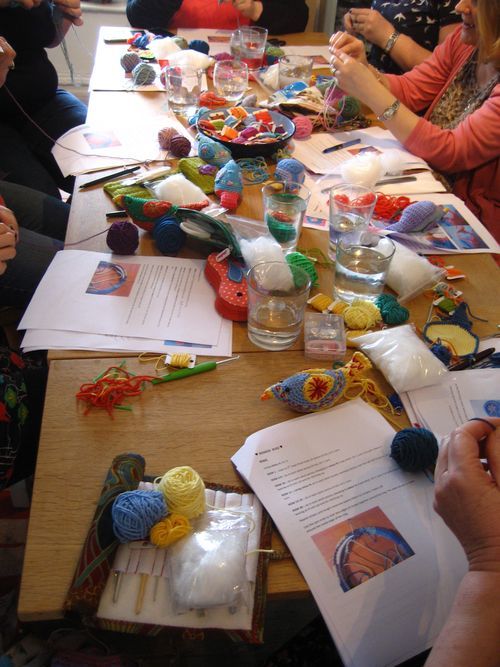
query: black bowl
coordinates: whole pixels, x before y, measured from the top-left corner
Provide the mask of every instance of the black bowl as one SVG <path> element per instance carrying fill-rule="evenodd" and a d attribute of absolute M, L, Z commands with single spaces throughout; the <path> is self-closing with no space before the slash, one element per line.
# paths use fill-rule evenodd
<path fill-rule="evenodd" d="M 207 118 L 215 112 L 222 112 L 229 116 L 229 108 L 221 108 L 219 109 L 212 109 L 202 113 L 198 119 L 197 125 L 197 129 L 199 133 L 220 143 L 228 148 L 234 159 L 256 157 L 261 156 L 268 157 L 275 153 L 278 149 L 283 148 L 293 135 L 296 129 L 294 123 L 286 116 L 274 110 L 268 110 L 275 124 L 283 126 L 286 132 L 275 140 L 267 143 L 250 143 L 244 144 L 238 143 L 234 143 L 218 136 L 207 132 L 199 126 L 199 121 Z M 246 107 L 245 110 L 250 114 L 261 109 Z"/>

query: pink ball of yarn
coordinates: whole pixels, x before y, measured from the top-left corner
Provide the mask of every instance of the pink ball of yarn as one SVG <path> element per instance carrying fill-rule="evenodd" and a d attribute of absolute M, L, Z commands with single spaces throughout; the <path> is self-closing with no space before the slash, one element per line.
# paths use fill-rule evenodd
<path fill-rule="evenodd" d="M 298 115 L 293 118 L 293 122 L 296 128 L 295 134 L 295 138 L 299 139 L 303 139 L 307 138 L 312 134 L 313 128 L 313 124 L 309 117 L 302 115 Z"/>
<path fill-rule="evenodd" d="M 174 156 L 180 158 L 188 156 L 191 150 L 191 142 L 185 137 L 178 134 L 172 138 L 170 142 L 170 150 Z"/>
<path fill-rule="evenodd" d="M 215 58 L 216 61 L 229 60 L 233 59 L 233 55 L 232 57 L 231 53 L 226 52 L 223 52 L 221 53 L 215 54 L 214 58 Z"/>
<path fill-rule="evenodd" d="M 112 224 L 107 233 L 106 239 L 108 247 L 115 253 L 121 255 L 130 255 L 134 254 L 138 247 L 139 243 L 139 239 L 138 228 L 132 223 L 128 221 L 115 221 Z"/>
<path fill-rule="evenodd" d="M 158 133 L 158 141 L 161 149 L 166 150 L 170 150 L 171 145 L 171 141 L 173 137 L 178 135 L 178 132 L 174 128 L 170 127 L 166 127 L 161 129 Z"/>

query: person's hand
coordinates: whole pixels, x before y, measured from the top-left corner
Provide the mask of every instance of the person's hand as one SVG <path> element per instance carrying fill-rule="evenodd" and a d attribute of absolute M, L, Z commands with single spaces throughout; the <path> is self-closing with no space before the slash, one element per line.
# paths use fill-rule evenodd
<path fill-rule="evenodd" d="M 348 11 L 344 14 L 343 19 L 343 24 L 346 32 L 352 35 L 356 35 L 356 32 L 353 25 L 351 12 L 349 11 Z"/>
<path fill-rule="evenodd" d="M 4 273 L 7 267 L 7 261 L 13 259 L 16 254 L 16 246 L 18 235 L 18 227 L 16 219 L 13 213 L 8 208 L 0 205 L 0 275 Z"/>
<path fill-rule="evenodd" d="M 82 12 L 80 4 L 80 0 L 53 0 L 55 6 L 57 6 L 67 19 L 69 19 L 75 26 L 79 26 L 83 25 Z"/>
<path fill-rule="evenodd" d="M 27 10 L 29 10 L 39 6 L 42 2 L 42 0 L 16 0 L 19 6 Z M 4 8 L 10 6 L 11 0 L 0 0 L 0 7 Z"/>
<path fill-rule="evenodd" d="M 10 45 L 4 38 L 0 36 L 0 87 L 4 85 L 9 70 L 14 69 L 14 60 L 16 53 Z"/>
<path fill-rule="evenodd" d="M 259 18 L 262 13 L 262 3 L 254 0 L 224 0 L 230 2 L 239 13 L 253 21 L 255 21 Z"/>
<path fill-rule="evenodd" d="M 349 13 L 350 18 L 349 20 L 352 32 L 363 36 L 369 42 L 383 48 L 386 44 L 390 36 L 394 31 L 393 25 L 388 21 L 376 10 L 365 8 L 352 8 Z"/>
<path fill-rule="evenodd" d="M 364 43 L 347 32 L 340 31 L 335 33 L 330 37 L 329 44 L 330 53 L 333 55 L 336 50 L 346 54 L 366 65 L 368 64 Z"/>
<path fill-rule="evenodd" d="M 367 96 L 377 85 L 381 85 L 368 67 L 342 51 L 333 47 L 331 60 L 331 70 L 339 86 L 345 94 L 358 98 L 362 102 L 368 104 Z"/>
<path fill-rule="evenodd" d="M 435 495 L 434 508 L 459 540 L 464 549 L 469 562 L 469 570 L 482 571 L 500 571 L 500 419 L 488 418 L 491 427 L 483 421 L 472 420 L 456 429 L 444 442 L 441 447 L 435 471 Z M 486 465 L 482 463 L 481 458 L 486 459 Z"/>

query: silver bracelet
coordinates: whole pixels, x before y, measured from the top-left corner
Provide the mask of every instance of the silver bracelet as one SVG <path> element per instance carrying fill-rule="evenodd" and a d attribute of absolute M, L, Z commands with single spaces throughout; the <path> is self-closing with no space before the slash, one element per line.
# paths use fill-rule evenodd
<path fill-rule="evenodd" d="M 377 116 L 377 120 L 383 122 L 390 120 L 394 117 L 399 108 L 401 103 L 399 99 L 394 99 L 396 100 L 379 115 Z"/>
<path fill-rule="evenodd" d="M 396 42 L 400 36 L 399 32 L 395 30 L 390 36 L 384 48 L 383 49 L 386 54 L 389 54 Z"/>

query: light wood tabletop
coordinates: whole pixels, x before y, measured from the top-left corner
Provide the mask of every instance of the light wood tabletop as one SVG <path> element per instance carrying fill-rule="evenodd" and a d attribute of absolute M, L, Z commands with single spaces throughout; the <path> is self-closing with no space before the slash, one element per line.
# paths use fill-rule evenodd
<path fill-rule="evenodd" d="M 112 419 L 105 411 L 93 410 L 85 416 L 75 397 L 80 385 L 96 376 L 117 360 L 93 353 L 52 352 L 18 611 L 22 621 L 58 618 L 62 615 L 64 600 L 108 469 L 115 455 L 130 450 L 145 456 L 147 474 L 161 474 L 173 466 L 190 465 L 207 481 L 242 485 L 229 459 L 252 432 L 298 416 L 276 401 L 260 401 L 260 395 L 267 386 L 303 368 L 314 367 L 319 364 L 304 357 L 302 339 L 292 350 L 278 353 L 263 352 L 248 341 L 245 324 L 234 323 L 233 351 L 241 354 L 239 360 L 222 365 L 214 371 L 164 385 L 148 386 L 142 395 L 131 400 L 132 412 L 116 411 Z M 474 323 L 474 332 L 481 336 L 494 334 L 500 319 L 500 305 L 492 290 L 498 282 L 498 268 L 490 255 L 460 255 L 448 260 L 467 274 L 459 285 L 474 314 L 490 321 Z M 106 226 L 105 212 L 113 208 L 100 187 L 74 195 L 67 241 L 80 239 Z M 91 97 L 90 112 L 91 120 L 120 107 L 134 114 L 157 112 L 165 102 L 162 93 L 95 92 Z M 309 589 L 291 558 L 270 563 L 268 591 L 271 596 L 305 595 Z M 261 210 L 260 187 L 246 188 L 239 214 L 257 218 Z M 410 303 L 411 321 L 421 328 L 428 317 L 429 299 L 423 295 Z M 327 233 L 306 229 L 298 245 L 327 249 Z M 325 36 L 320 34 L 285 36 L 288 43 L 325 43 Z M 332 267 L 320 269 L 320 289 L 329 295 L 332 291 L 333 273 Z M 154 372 L 135 358 L 126 359 L 126 368 L 134 372 Z M 143 254 L 157 253 L 150 238 L 143 233 L 140 250 Z M 106 252 L 103 236 L 79 247 Z M 372 375 L 387 393 L 391 390 L 376 370 Z M 400 417 L 399 424 L 407 425 L 406 418 Z"/>

